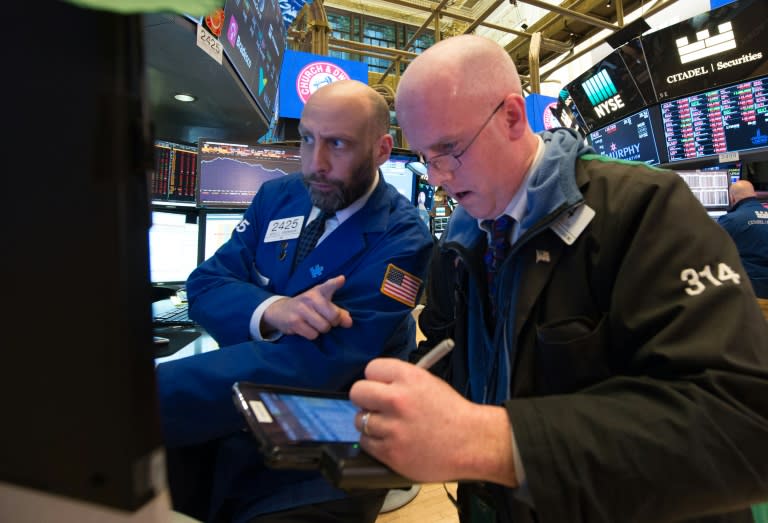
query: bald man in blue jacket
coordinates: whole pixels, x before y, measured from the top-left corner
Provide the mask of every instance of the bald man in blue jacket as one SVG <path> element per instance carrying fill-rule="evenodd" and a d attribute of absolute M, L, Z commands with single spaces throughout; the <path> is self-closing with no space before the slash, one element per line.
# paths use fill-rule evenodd
<path fill-rule="evenodd" d="M 360 377 L 367 362 L 378 356 L 406 357 L 415 344 L 415 325 L 409 312 L 418 301 L 433 241 L 414 206 L 383 180 L 377 168 L 388 159 L 394 142 L 389 134 L 389 112 L 385 100 L 369 86 L 352 80 L 335 82 L 316 91 L 307 102 L 300 123 L 302 171 L 263 184 L 227 243 L 194 271 L 186 282 L 191 314 L 216 340 L 221 349 L 158 365 L 157 376 L 164 436 L 169 458 L 169 478 L 175 509 L 207 521 L 258 522 L 285 521 L 375 521 L 386 492 L 381 490 L 347 493 L 334 488 L 316 472 L 276 471 L 262 466 L 253 440 L 231 400 L 231 385 L 238 380 L 345 392 Z M 302 261 L 296 259 L 300 233 L 315 220 L 328 217 L 318 243 Z"/>

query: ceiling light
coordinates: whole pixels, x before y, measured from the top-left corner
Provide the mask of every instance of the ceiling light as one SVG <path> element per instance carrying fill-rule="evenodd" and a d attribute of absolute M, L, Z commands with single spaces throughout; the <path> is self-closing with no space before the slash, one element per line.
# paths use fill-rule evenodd
<path fill-rule="evenodd" d="M 606 7 L 609 8 L 612 6 L 612 0 L 607 0 Z"/>
<path fill-rule="evenodd" d="M 175 99 L 182 102 L 194 102 L 197 98 L 194 96 L 190 94 L 184 93 L 178 93 L 174 95 Z"/>

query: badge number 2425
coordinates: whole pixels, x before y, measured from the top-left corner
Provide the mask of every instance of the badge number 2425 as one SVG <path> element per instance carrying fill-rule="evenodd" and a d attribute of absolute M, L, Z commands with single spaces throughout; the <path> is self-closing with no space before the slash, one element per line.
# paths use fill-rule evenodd
<path fill-rule="evenodd" d="M 283 241 L 298 238 L 304 220 L 304 216 L 293 216 L 295 217 L 284 218 L 270 221 L 267 228 L 264 242 Z"/>
<path fill-rule="evenodd" d="M 701 271 L 697 271 L 692 268 L 688 268 L 681 270 L 680 279 L 688 284 L 684 291 L 689 295 L 694 296 L 703 292 L 707 288 L 706 282 L 714 286 L 719 286 L 730 280 L 735 284 L 739 284 L 741 278 L 739 274 L 726 264 L 721 262 L 717 266 L 717 275 L 714 274 L 710 265 L 705 265 Z"/>

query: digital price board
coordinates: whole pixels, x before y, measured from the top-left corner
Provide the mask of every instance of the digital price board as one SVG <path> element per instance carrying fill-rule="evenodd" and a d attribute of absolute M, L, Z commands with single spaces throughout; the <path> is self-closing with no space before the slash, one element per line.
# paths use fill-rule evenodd
<path fill-rule="evenodd" d="M 660 105 L 665 136 L 670 162 L 686 160 L 724 153 L 758 148 L 768 146 L 768 77 L 763 78 L 701 93 L 672 101 L 664 102 Z"/>
<path fill-rule="evenodd" d="M 612 124 L 590 133 L 589 138 L 592 145 L 599 154 L 621 160 L 645 162 L 650 165 L 656 165 L 660 163 L 659 154 L 651 120 L 651 115 L 649 109 L 644 109 L 638 112 Z"/>
<path fill-rule="evenodd" d="M 287 40 L 287 33 L 278 0 L 261 0 L 257 2 L 234 0 L 227 0 L 224 8 L 225 22 L 221 38 L 224 53 L 227 57 L 267 120 L 272 120 L 275 110 L 278 82 Z"/>

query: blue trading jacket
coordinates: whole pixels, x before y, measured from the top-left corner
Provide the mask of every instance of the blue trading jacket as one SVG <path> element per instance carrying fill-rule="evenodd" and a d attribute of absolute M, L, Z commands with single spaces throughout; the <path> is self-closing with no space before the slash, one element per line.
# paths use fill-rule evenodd
<path fill-rule="evenodd" d="M 745 269 L 753 286 L 755 293 L 758 297 L 768 299 L 768 210 L 755 197 L 742 199 L 726 214 L 720 217 L 718 222 L 729 234 L 735 242 Z"/>
<path fill-rule="evenodd" d="M 433 240 L 414 207 L 382 178 L 363 208 L 341 224 L 291 272 L 298 239 L 264 242 L 268 227 L 276 219 L 307 217 L 313 205 L 299 173 L 264 183 L 229 241 L 192 273 L 186 282 L 191 314 L 224 348 L 158 365 L 157 376 L 162 424 L 167 447 L 192 445 L 240 432 L 245 423 L 232 404 L 231 387 L 236 380 L 330 390 L 345 390 L 361 376 L 366 363 L 380 354 L 404 358 L 414 346 L 414 325 L 410 315 L 412 306 L 392 298 L 380 290 L 390 263 L 417 278 L 424 279 Z M 253 311 L 263 300 L 274 295 L 294 296 L 328 279 L 342 274 L 346 276 L 346 284 L 334 294 L 333 302 L 349 311 L 355 324 L 350 328 L 336 328 L 312 341 L 291 334 L 271 343 L 250 341 L 248 324 Z M 281 487 L 281 476 L 289 483 L 298 481 L 299 476 L 272 474 L 253 465 L 245 483 L 237 479 L 237 486 L 221 487 L 231 496 L 233 490 L 243 489 L 243 497 L 250 497 L 255 488 L 261 497 L 271 499 L 258 512 L 277 510 L 287 506 L 312 502 L 312 497 L 341 497 L 339 492 L 331 495 L 315 482 L 311 493 Z M 249 457 L 256 461 L 253 442 L 235 435 L 231 469 L 222 472 L 234 483 L 240 471 L 248 468 Z M 294 499 L 275 500 L 290 490 Z"/>

